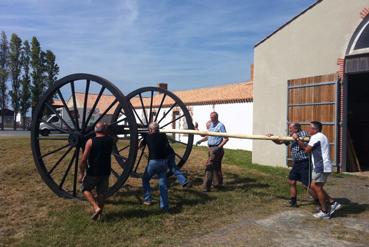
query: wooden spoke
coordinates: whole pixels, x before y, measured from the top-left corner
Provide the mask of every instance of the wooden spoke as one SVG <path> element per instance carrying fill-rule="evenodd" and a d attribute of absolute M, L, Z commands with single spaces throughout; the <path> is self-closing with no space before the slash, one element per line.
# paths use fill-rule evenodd
<path fill-rule="evenodd" d="M 76 149 L 71 160 L 70 161 L 67 169 L 59 185 L 59 187 L 61 190 L 68 174 L 70 169 L 71 169 L 73 162 L 75 159 L 77 151 L 77 149 Z"/>
<path fill-rule="evenodd" d="M 147 116 L 145 107 L 143 102 L 141 93 L 140 92 L 139 96 L 142 108 L 146 122 L 146 124 L 149 124 Z"/>
<path fill-rule="evenodd" d="M 164 118 L 165 120 L 165 118 L 177 104 L 177 102 L 175 102 L 170 108 L 168 111 L 166 111 L 162 118 L 158 121 L 158 124 L 160 124 L 160 123 Z"/>
<path fill-rule="evenodd" d="M 65 121 L 59 114 L 50 104 L 51 103 L 45 102 L 45 105 L 59 118 L 67 127 L 71 132 L 72 130 L 72 129 L 69 125 L 69 124 L 65 122 Z"/>
<path fill-rule="evenodd" d="M 141 124 L 145 126 L 145 125 L 141 119 L 137 112 L 131 103 L 130 104 L 131 108 L 138 119 L 139 120 Z"/>
<path fill-rule="evenodd" d="M 59 97 L 62 102 L 63 106 L 65 109 L 67 113 L 73 124 L 75 129 L 77 129 L 77 127 L 74 121 L 74 119 L 73 119 L 68 106 L 67 105 L 65 100 L 59 88 L 57 91 L 57 93 Z"/>
<path fill-rule="evenodd" d="M 149 123 L 152 122 L 152 112 L 153 102 L 154 92 L 152 89 L 151 93 L 151 97 L 149 98 L 151 99 L 150 103 L 149 118 Z"/>
<path fill-rule="evenodd" d="M 77 152 L 75 162 L 74 180 L 73 183 L 73 196 L 76 196 L 77 189 L 77 185 L 78 171 L 78 165 L 80 148 L 77 148 Z"/>
<path fill-rule="evenodd" d="M 86 116 L 87 106 L 88 96 L 90 84 L 90 80 L 86 80 L 86 85 L 84 101 L 83 110 L 82 124 L 81 122 L 82 128 L 81 127 L 83 133 L 84 132 L 86 124 Z"/>
<path fill-rule="evenodd" d="M 60 163 L 70 151 L 71 151 L 73 147 L 71 146 L 59 159 L 50 170 L 48 173 L 49 177 L 54 170 Z"/>
<path fill-rule="evenodd" d="M 137 163 L 136 164 L 134 171 L 136 174 L 139 165 L 143 156 L 144 152 L 146 148 L 146 144 L 142 149 L 142 151 L 139 158 Z"/>
<path fill-rule="evenodd" d="M 79 125 L 79 112 L 78 112 L 76 100 L 75 93 L 74 81 L 71 81 L 70 86 L 71 86 L 72 98 L 73 100 L 74 114 L 73 114 L 75 118 L 73 119 L 75 119 L 76 127 L 77 130 L 80 130 Z"/>
<path fill-rule="evenodd" d="M 68 144 L 52 151 L 45 154 L 39 157 L 42 158 L 43 158 L 59 151 L 62 150 L 70 145 L 69 142 Z"/>
<path fill-rule="evenodd" d="M 84 130 L 87 126 L 89 121 L 93 114 L 100 99 L 105 89 L 105 88 L 106 87 L 102 86 L 97 98 L 93 105 L 93 107 L 91 109 L 86 121 L 84 126 L 83 127 Z"/>
<path fill-rule="evenodd" d="M 172 123 L 173 123 L 182 118 L 186 116 L 184 115 L 182 115 L 180 116 L 166 124 L 160 127 L 160 129 L 161 129 L 167 126 Z"/>
<path fill-rule="evenodd" d="M 166 96 L 166 94 L 164 93 L 160 104 L 157 112 L 155 118 L 154 122 L 156 122 L 157 119 L 159 115 L 159 113 L 161 109 Z"/>
<path fill-rule="evenodd" d="M 117 178 L 119 178 L 119 174 L 112 168 L 111 169 L 111 173 Z"/>
<path fill-rule="evenodd" d="M 92 127 L 96 127 L 95 126 L 106 114 L 118 101 L 116 98 L 109 106 L 99 117 L 94 123 L 92 126 Z"/>

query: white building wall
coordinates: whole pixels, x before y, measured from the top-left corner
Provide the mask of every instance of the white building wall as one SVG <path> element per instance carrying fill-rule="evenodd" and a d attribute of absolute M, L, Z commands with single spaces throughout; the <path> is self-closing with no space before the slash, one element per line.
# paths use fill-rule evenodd
<path fill-rule="evenodd" d="M 278 135 L 283 135 L 287 133 L 287 80 L 334 73 L 338 70 L 337 59 L 344 58 L 346 49 L 353 33 L 362 20 L 359 12 L 364 8 L 369 6 L 369 0 L 356 0 L 352 1 L 342 0 L 324 0 L 277 32 L 254 49 L 254 56 L 255 72 L 254 77 L 254 134 L 272 133 Z M 277 166 L 286 164 L 286 149 L 267 141 L 254 141 L 252 161 L 256 163 Z"/>
<path fill-rule="evenodd" d="M 208 105 L 192 106 L 193 121 L 199 123 L 199 130 L 206 130 L 206 123 L 210 118 L 210 113 L 214 111 L 218 113 L 219 117 L 219 121 L 224 124 L 228 133 L 233 133 L 252 134 L 253 102 L 247 103 L 221 104 L 212 105 Z M 252 140 L 230 138 L 228 143 L 225 146 L 225 148 L 233 149 L 252 150 Z M 199 136 L 195 136 L 195 142 L 202 138 Z M 201 145 L 207 145 L 205 142 Z"/>

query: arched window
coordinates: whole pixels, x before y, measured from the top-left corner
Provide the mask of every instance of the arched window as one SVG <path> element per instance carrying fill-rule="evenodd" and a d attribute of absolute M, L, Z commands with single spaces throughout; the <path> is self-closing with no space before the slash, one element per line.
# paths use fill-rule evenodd
<path fill-rule="evenodd" d="M 363 30 L 363 31 L 359 37 L 355 45 L 354 50 L 365 49 L 365 48 L 369 48 L 369 23 L 367 23 L 367 24 Z"/>
<path fill-rule="evenodd" d="M 367 16 L 360 24 L 355 31 L 350 41 L 347 52 L 347 55 L 352 55 L 365 53 L 369 53 L 369 16 Z"/>

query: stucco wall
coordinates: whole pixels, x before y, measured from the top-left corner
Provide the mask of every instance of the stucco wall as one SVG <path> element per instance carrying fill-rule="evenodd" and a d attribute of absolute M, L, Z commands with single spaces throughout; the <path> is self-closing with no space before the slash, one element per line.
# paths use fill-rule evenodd
<path fill-rule="evenodd" d="M 253 130 L 254 134 L 263 134 L 269 132 L 280 135 L 287 133 L 286 125 L 287 119 L 287 80 L 292 79 L 334 73 L 338 70 L 337 59 L 344 57 L 347 46 L 354 31 L 361 21 L 360 12 L 364 7 L 369 7 L 369 0 L 324 0 L 290 23 L 254 49 L 255 78 L 254 83 L 254 103 Z M 276 166 L 283 166 L 286 162 L 286 148 L 266 141 L 254 141 L 253 146 L 253 155 L 252 159 L 254 163 Z"/>

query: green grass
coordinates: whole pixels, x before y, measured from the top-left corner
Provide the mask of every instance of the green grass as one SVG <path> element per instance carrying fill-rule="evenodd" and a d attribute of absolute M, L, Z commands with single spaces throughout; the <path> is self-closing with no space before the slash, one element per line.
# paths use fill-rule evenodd
<path fill-rule="evenodd" d="M 0 177 L 7 177 L 0 192 L 0 198 L 7 198 L 6 207 L 0 218 L 0 222 L 6 229 L 0 233 L 5 236 L 0 236 L 0 244 L 26 246 L 100 246 L 104 245 L 113 246 L 153 246 L 164 245 L 171 246 L 180 245 L 183 240 L 192 238 L 212 231 L 227 223 L 231 223 L 241 214 L 256 218 L 265 216 L 273 212 L 288 200 L 287 169 L 266 167 L 251 164 L 251 152 L 236 150 L 226 150 L 223 168 L 226 186 L 223 190 L 206 193 L 201 192 L 203 169 L 207 154 L 204 147 L 194 147 L 189 160 L 184 168 L 194 181 L 194 186 L 189 190 L 185 191 L 176 183 L 171 182 L 169 193 L 171 212 L 166 215 L 159 210 L 157 186 L 154 186 L 154 198 L 157 203 L 150 207 L 142 205 L 142 192 L 140 187 L 134 186 L 137 182 L 127 185 L 112 197 L 108 199 L 103 219 L 99 222 L 93 222 L 89 219 L 90 209 L 86 202 L 75 200 L 64 200 L 54 195 L 41 180 L 34 167 L 28 139 L 22 138 L 2 139 L 0 142 L 1 151 L 5 154 L 0 163 Z M 25 208 L 18 208 L 21 204 Z"/>

